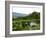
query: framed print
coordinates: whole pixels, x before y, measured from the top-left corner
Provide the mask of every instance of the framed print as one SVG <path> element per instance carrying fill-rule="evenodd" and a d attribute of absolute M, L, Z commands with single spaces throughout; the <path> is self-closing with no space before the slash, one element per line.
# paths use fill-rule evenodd
<path fill-rule="evenodd" d="M 13 1 L 5 1 L 5 36 L 8 37 L 12 37 L 21 36 L 25 36 L 38 35 L 44 35 L 45 31 L 44 33 L 44 14 L 45 16 L 44 11 L 44 3 L 39 3 L 31 2 L 27 2 Z"/>

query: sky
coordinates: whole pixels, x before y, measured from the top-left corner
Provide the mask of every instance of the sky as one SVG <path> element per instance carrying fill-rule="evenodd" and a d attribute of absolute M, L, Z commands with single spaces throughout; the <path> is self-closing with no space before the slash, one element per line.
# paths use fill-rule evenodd
<path fill-rule="evenodd" d="M 42 6 L 30 5 L 18 5 L 14 4 L 16 5 L 12 5 L 12 12 L 16 13 L 14 12 L 24 14 L 29 14 L 33 12 L 34 11 L 41 12 L 42 10 Z"/>

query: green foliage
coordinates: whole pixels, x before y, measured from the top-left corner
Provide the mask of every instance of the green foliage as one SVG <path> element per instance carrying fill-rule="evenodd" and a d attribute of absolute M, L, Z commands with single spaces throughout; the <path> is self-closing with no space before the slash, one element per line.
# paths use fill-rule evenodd
<path fill-rule="evenodd" d="M 14 29 L 11 30 L 16 31 L 29 30 L 40 30 L 40 13 L 38 12 L 32 12 L 34 13 L 27 15 L 29 16 L 21 17 L 17 17 L 19 18 L 13 17 L 12 20 L 12 26 L 13 24 L 12 28 Z M 31 27 L 30 23 L 32 22 L 34 22 L 38 25 L 32 25 Z M 34 19 L 35 19 L 35 20 L 34 21 Z M 25 21 L 24 22 L 24 20 L 25 20 Z M 28 20 L 29 20 L 29 21 L 28 22 Z"/>

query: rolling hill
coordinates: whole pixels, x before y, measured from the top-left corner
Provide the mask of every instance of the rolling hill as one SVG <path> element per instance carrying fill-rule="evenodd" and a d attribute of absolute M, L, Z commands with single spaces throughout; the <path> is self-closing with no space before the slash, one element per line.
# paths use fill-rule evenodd
<path fill-rule="evenodd" d="M 19 13 L 13 12 L 12 15 L 14 17 L 23 17 L 28 15 L 20 13 Z"/>

